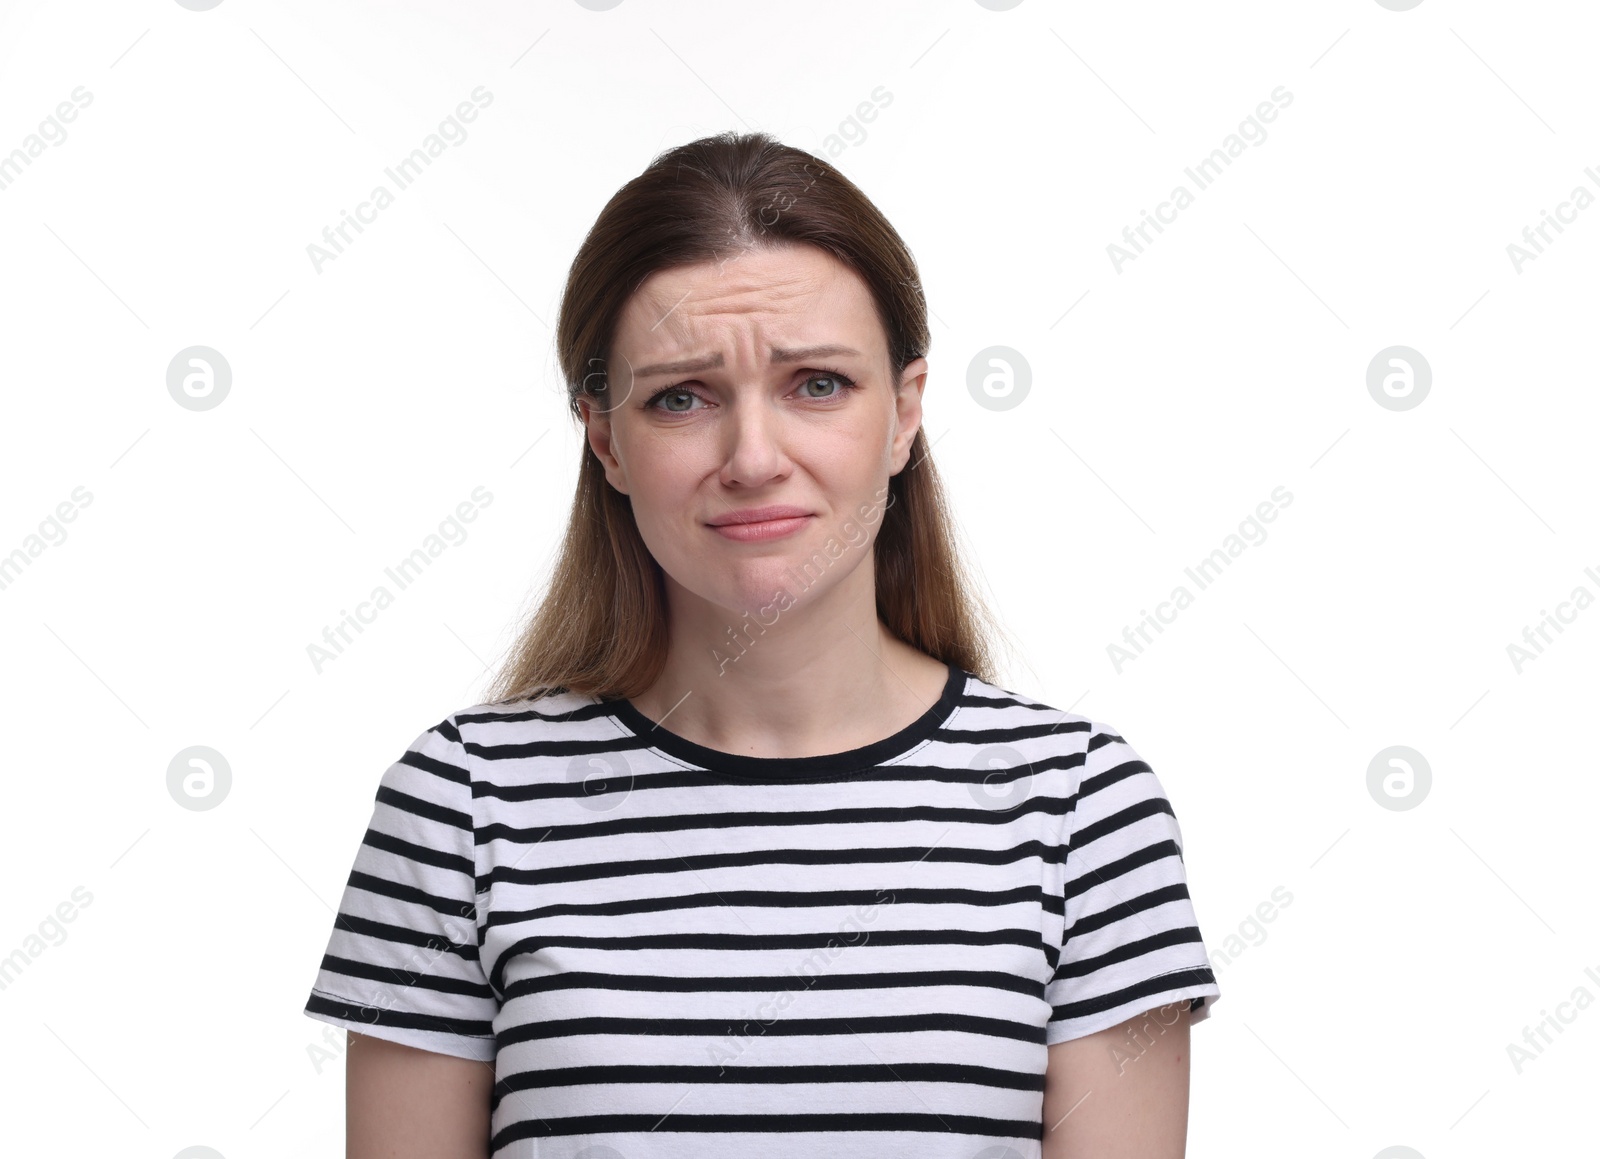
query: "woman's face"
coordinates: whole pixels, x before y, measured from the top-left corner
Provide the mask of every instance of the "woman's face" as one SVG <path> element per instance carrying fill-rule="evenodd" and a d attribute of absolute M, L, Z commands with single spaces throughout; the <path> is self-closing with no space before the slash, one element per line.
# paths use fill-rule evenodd
<path fill-rule="evenodd" d="M 613 342 L 602 410 L 579 398 L 589 440 L 612 486 L 628 496 L 643 540 L 673 586 L 738 615 L 770 607 L 781 590 L 797 603 L 812 601 L 870 563 L 871 546 L 888 502 L 888 478 L 905 467 L 920 419 L 927 360 L 918 358 L 891 383 L 886 340 L 867 286 L 852 270 L 815 246 L 750 249 L 718 262 L 657 272 L 641 285 L 623 310 Z M 740 513 L 771 506 L 793 509 L 795 518 L 737 528 L 724 525 Z"/>

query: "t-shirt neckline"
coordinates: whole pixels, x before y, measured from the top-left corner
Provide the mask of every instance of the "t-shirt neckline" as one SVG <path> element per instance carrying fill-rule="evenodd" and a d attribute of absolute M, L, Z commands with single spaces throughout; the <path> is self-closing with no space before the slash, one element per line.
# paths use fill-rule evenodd
<path fill-rule="evenodd" d="M 650 746 L 716 776 L 739 781 L 804 780 L 821 779 L 861 771 L 908 752 L 931 737 L 953 714 L 964 690 L 969 675 L 957 665 L 947 662 L 948 675 L 940 698 L 913 722 L 888 737 L 859 747 L 835 753 L 801 757 L 760 757 L 730 753 L 697 744 L 652 721 L 626 698 L 601 701 L 602 711 Z"/>

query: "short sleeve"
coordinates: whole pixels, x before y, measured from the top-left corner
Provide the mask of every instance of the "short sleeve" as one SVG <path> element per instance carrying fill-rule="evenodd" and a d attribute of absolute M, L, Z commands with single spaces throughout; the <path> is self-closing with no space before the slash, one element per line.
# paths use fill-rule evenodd
<path fill-rule="evenodd" d="M 1046 1034 L 1047 1045 L 1062 1042 L 1114 1026 L 1145 1012 L 1188 999 L 1192 1022 L 1204 1019 L 1221 994 L 1204 946 L 1189 893 L 1177 819 L 1157 775 L 1110 725 L 1091 721 L 1085 759 L 1066 817 L 1066 856 L 1063 884 L 1064 925 L 1060 957 L 1046 996 L 1052 1008 Z"/>
<path fill-rule="evenodd" d="M 452 716 L 421 734 L 381 776 L 370 821 L 362 840 L 304 1013 L 318 1020 L 421 1049 L 482 1061 L 495 1059 L 493 1019 L 499 1007 L 481 965 L 475 895 L 475 840 L 471 780 L 462 739 Z"/>

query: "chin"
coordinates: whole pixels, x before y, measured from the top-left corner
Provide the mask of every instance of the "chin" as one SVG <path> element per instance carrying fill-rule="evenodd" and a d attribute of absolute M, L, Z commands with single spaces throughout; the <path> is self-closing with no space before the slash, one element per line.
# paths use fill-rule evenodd
<path fill-rule="evenodd" d="M 726 610 L 735 621 L 747 614 L 764 623 L 772 623 L 779 614 L 793 607 L 804 596 L 804 575 L 787 560 L 773 559 L 749 564 L 739 570 L 739 575 L 721 575 L 703 586 L 699 585 L 690 588 L 708 602 Z"/>

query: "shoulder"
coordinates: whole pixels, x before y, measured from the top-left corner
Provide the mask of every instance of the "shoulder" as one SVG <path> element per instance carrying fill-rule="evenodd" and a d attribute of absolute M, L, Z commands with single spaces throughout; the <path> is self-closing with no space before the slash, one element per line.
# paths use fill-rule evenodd
<path fill-rule="evenodd" d="M 554 739 L 594 730 L 596 721 L 605 718 L 604 707 L 595 697 L 558 690 L 539 696 L 476 703 L 458 709 L 434 727 L 457 742 L 469 753 L 489 747 Z"/>
<path fill-rule="evenodd" d="M 410 748 L 414 754 L 439 756 L 459 767 L 467 784 L 494 780 L 500 767 L 524 777 L 528 771 L 530 759 L 570 757 L 615 743 L 619 729 L 606 713 L 604 703 L 592 696 L 562 691 L 532 697 L 480 702 L 460 707 L 422 733 Z"/>
<path fill-rule="evenodd" d="M 592 724 L 601 713 L 601 705 L 592 697 L 568 693 L 556 693 L 538 697 L 492 702 L 479 702 L 459 708 L 421 730 L 407 746 L 400 762 L 412 764 L 444 761 L 464 769 L 472 758 L 481 758 L 503 748 L 574 736 Z"/>
<path fill-rule="evenodd" d="M 960 704 L 943 731 L 947 739 L 981 747 L 971 763 L 993 766 L 1028 763 L 1037 782 L 1054 794 L 1063 794 L 1076 803 L 1083 798 L 1098 795 L 1101 806 L 1114 800 L 1166 801 L 1166 793 L 1159 779 L 1114 723 L 1061 708 L 1031 696 L 989 683 L 969 673 Z"/>
<path fill-rule="evenodd" d="M 1120 738 L 1110 725 L 1035 697 L 969 675 L 957 708 L 938 736 L 946 747 L 940 756 L 945 764 L 980 771 L 991 795 L 1005 803 L 1026 797 L 1064 821 L 1070 817 L 1091 773 L 1099 770 L 1099 757 L 1110 738 Z"/>
<path fill-rule="evenodd" d="M 1115 731 L 1105 724 L 1022 693 L 989 682 L 969 673 L 956 711 L 948 725 L 953 730 L 970 732 L 976 739 L 988 733 L 999 742 L 1023 746 L 1028 752 L 1085 753 L 1093 737 Z"/>

